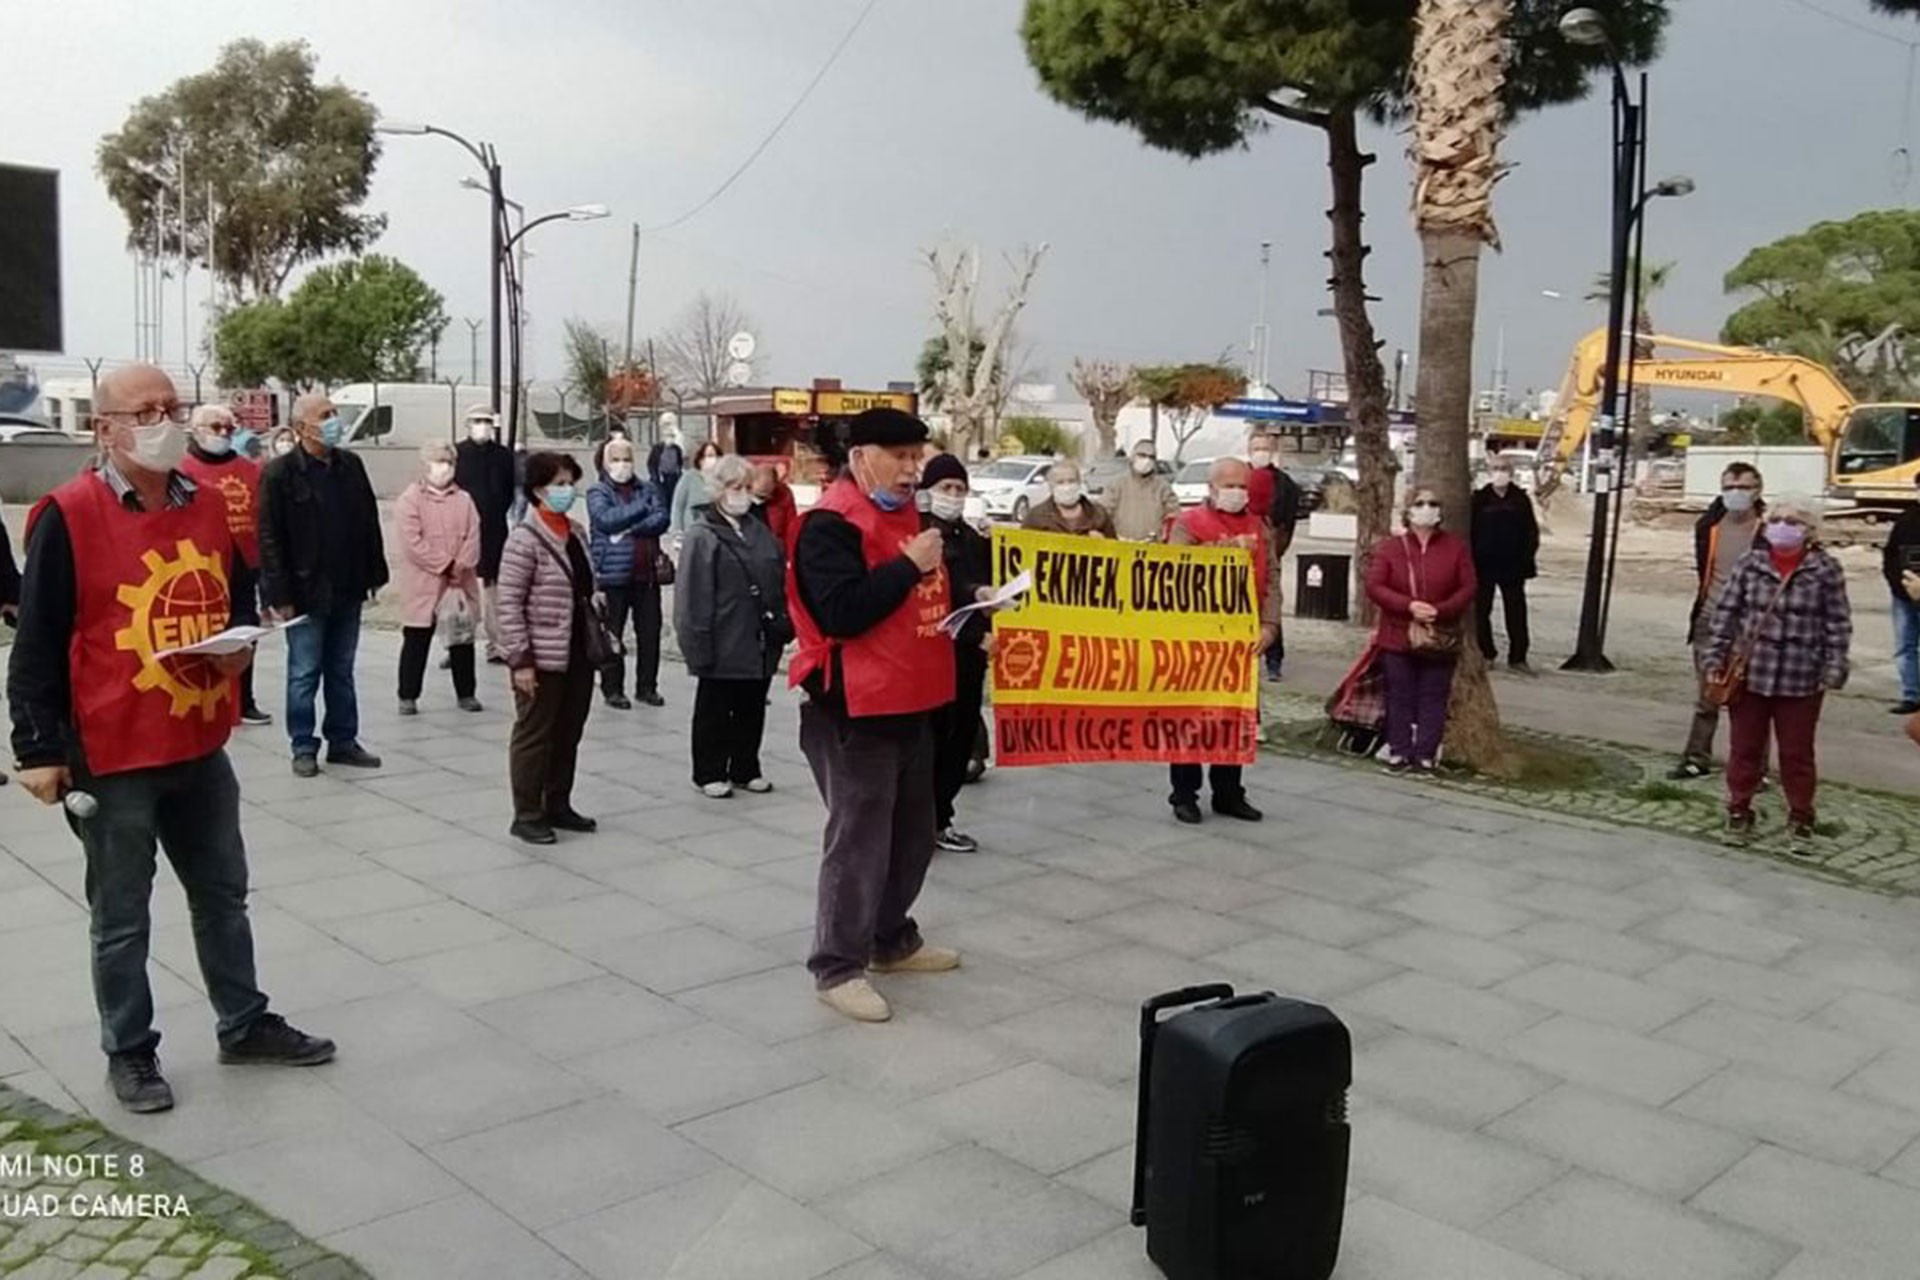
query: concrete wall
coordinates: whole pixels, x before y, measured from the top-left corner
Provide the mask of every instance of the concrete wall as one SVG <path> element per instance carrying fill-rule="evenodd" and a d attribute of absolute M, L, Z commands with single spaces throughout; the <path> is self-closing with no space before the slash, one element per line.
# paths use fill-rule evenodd
<path fill-rule="evenodd" d="M 1719 494 L 1721 473 L 1730 462 L 1743 461 L 1755 466 L 1762 474 L 1765 491 L 1772 495 L 1792 494 L 1807 496 L 1823 496 L 1827 486 L 1827 458 L 1824 450 L 1814 446 L 1741 447 L 1737 446 L 1693 446 L 1686 455 L 1685 492 L 1687 497 L 1710 499 Z"/>

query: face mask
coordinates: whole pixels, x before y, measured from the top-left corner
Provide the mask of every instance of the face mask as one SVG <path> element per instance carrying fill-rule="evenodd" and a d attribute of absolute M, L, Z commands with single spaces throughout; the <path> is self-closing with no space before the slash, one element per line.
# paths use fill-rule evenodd
<path fill-rule="evenodd" d="M 1498 492 L 1504 492 L 1510 485 L 1512 481 L 1512 472 L 1496 471 L 1491 474 L 1492 487 Z"/>
<path fill-rule="evenodd" d="M 1769 545 L 1778 550 L 1790 552 L 1800 549 L 1806 542 L 1808 532 L 1804 526 L 1788 521 L 1771 521 L 1766 524 L 1765 536 Z"/>
<path fill-rule="evenodd" d="M 1752 509 L 1755 495 L 1753 491 L 1742 488 L 1730 488 L 1722 491 L 1722 499 L 1725 509 L 1731 513 L 1744 513 Z"/>
<path fill-rule="evenodd" d="M 130 455 L 137 466 L 150 472 L 168 472 L 177 467 L 186 454 L 188 441 L 186 432 L 178 425 L 168 420 L 151 425 L 133 427 Z"/>
<path fill-rule="evenodd" d="M 702 476 L 711 476 L 718 464 L 718 455 L 710 455 L 701 462 L 699 469 Z"/>
<path fill-rule="evenodd" d="M 627 461 L 619 461 L 607 464 L 607 473 L 610 479 L 619 484 L 626 484 L 632 480 L 635 472 L 634 463 Z"/>
<path fill-rule="evenodd" d="M 213 456 L 224 456 L 233 451 L 234 444 L 231 437 L 214 433 L 205 433 L 196 437 L 197 442 L 203 452 Z"/>
<path fill-rule="evenodd" d="M 555 484 L 548 487 L 542 497 L 542 503 L 547 510 L 556 515 L 565 515 L 575 503 L 575 489 L 570 485 Z"/>
<path fill-rule="evenodd" d="M 494 427 L 492 423 L 484 420 L 476 420 L 468 424 L 468 433 L 471 440 L 480 443 L 490 442 L 494 437 Z"/>
<path fill-rule="evenodd" d="M 753 502 L 751 494 L 745 491 L 729 489 L 723 492 L 720 499 L 720 504 L 724 513 L 735 518 L 743 516 L 751 509 Z"/>
<path fill-rule="evenodd" d="M 250 455 L 258 438 L 257 433 L 243 428 L 232 436 L 232 445 L 233 451 L 244 456 Z"/>
<path fill-rule="evenodd" d="M 452 464 L 441 462 L 429 464 L 427 471 L 427 481 L 430 486 L 437 489 L 446 489 L 452 484 L 454 477 L 454 468 Z"/>
<path fill-rule="evenodd" d="M 754 506 L 763 506 L 767 504 L 770 496 L 756 493 L 750 498 Z"/>
<path fill-rule="evenodd" d="M 947 522 L 959 521 L 965 513 L 966 497 L 934 492 L 930 500 L 930 512 L 936 519 Z"/>
<path fill-rule="evenodd" d="M 1153 474 L 1156 468 L 1157 461 L 1154 457 L 1136 456 L 1132 460 L 1132 469 L 1135 474 L 1145 476 Z"/>
<path fill-rule="evenodd" d="M 336 413 L 330 416 L 318 425 L 322 442 L 329 448 L 338 447 L 344 435 L 344 426 Z"/>
<path fill-rule="evenodd" d="M 849 454 L 849 471 L 866 492 L 870 500 L 883 512 L 892 513 L 902 510 L 911 499 L 901 494 L 894 488 L 883 487 L 860 479 L 864 454 Z M 908 481 L 917 483 L 917 475 Z"/>
<path fill-rule="evenodd" d="M 927 512 L 931 511 L 932 497 L 931 492 L 927 490 L 917 490 L 915 496 L 915 505 L 917 510 L 921 512 Z"/>
<path fill-rule="evenodd" d="M 276 457 L 284 456 L 292 451 L 294 447 L 294 441 L 283 439 L 276 442 L 273 446 L 273 452 Z"/>
<path fill-rule="evenodd" d="M 1272 464 L 1274 456 L 1272 451 L 1263 449 L 1251 451 L 1249 455 L 1250 464 L 1256 469 L 1268 467 Z"/>
<path fill-rule="evenodd" d="M 1083 485 L 1078 482 L 1063 482 L 1054 484 L 1051 488 L 1052 496 L 1056 506 L 1071 507 L 1078 505 L 1083 495 Z"/>
<path fill-rule="evenodd" d="M 1212 504 L 1216 510 L 1229 514 L 1237 514 L 1244 511 L 1248 503 L 1248 491 L 1244 488 L 1223 488 L 1215 491 L 1212 496 Z"/>
<path fill-rule="evenodd" d="M 1409 521 L 1412 526 L 1423 528 L 1431 528 L 1439 525 L 1441 521 L 1441 512 L 1438 506 L 1427 504 L 1413 506 L 1409 513 Z"/>

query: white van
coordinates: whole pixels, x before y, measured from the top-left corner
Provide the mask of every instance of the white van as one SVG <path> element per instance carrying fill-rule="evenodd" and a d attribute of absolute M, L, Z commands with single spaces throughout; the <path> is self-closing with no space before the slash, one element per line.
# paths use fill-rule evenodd
<path fill-rule="evenodd" d="M 71 437 L 92 439 L 93 385 L 91 378 L 76 379 L 54 379 L 41 382 L 38 415 L 44 417 L 63 433 Z"/>
<path fill-rule="evenodd" d="M 346 384 L 331 391 L 330 396 L 345 429 L 345 442 L 358 447 L 417 447 L 432 440 L 458 441 L 464 415 L 471 406 L 489 403 L 490 387 L 473 384 L 417 383 L 381 383 Z"/>

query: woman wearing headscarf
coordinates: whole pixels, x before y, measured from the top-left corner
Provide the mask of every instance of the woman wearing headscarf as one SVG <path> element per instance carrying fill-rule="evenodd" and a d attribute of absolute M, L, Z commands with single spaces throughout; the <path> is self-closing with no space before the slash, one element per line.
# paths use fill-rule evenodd
<path fill-rule="evenodd" d="M 1477 587 L 1470 549 L 1465 541 L 1441 528 L 1442 510 L 1437 489 L 1418 484 L 1410 490 L 1401 534 L 1384 539 L 1375 549 L 1367 575 L 1366 594 L 1380 609 L 1375 642 L 1382 654 L 1387 694 L 1387 767 L 1396 771 L 1434 772 L 1440 751 L 1464 618 L 1475 599 Z"/>
<path fill-rule="evenodd" d="M 992 625 L 985 610 L 970 614 L 954 639 L 956 671 L 955 700 L 935 713 L 933 727 L 935 754 L 936 848 L 946 853 L 978 852 L 978 841 L 954 826 L 956 798 L 969 776 L 984 697 Z M 963 461 L 950 453 L 934 455 L 923 467 L 920 486 L 928 501 L 921 525 L 941 533 L 943 558 L 949 577 L 951 596 L 956 605 L 975 602 L 992 594 L 992 563 L 990 542 L 964 518 L 971 480 Z"/>
<path fill-rule="evenodd" d="M 1788 803 L 1789 850 L 1800 857 L 1812 852 L 1817 777 L 1815 738 L 1826 691 L 1843 689 L 1849 676 L 1852 621 L 1843 568 L 1819 541 L 1819 511 L 1811 500 L 1789 496 L 1776 499 L 1767 509 L 1762 537 L 1737 563 L 1712 610 L 1709 646 L 1704 663 L 1709 689 L 1735 676 L 1738 688 L 1728 705 L 1731 738 L 1727 771 L 1728 842 L 1745 845 L 1754 835 L 1753 799 L 1759 788 L 1771 738 L 1777 754 L 1780 783 Z"/>
<path fill-rule="evenodd" d="M 444 638 L 458 706 L 469 713 L 483 710 L 476 696 L 475 632 L 481 621 L 481 525 L 478 510 L 470 495 L 455 483 L 455 449 L 444 440 L 429 442 L 419 450 L 424 473 L 404 490 L 393 507 L 401 554 L 394 570 L 403 636 L 398 677 L 399 714 L 417 715 L 429 650 L 444 611 L 464 609 L 465 625 L 449 624 L 455 633 Z"/>

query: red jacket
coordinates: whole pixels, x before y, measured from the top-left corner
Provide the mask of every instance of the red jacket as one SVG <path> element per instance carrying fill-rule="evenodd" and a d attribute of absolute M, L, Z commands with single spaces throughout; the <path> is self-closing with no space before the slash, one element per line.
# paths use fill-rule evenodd
<path fill-rule="evenodd" d="M 799 519 L 796 500 L 789 485 L 782 480 L 762 508 L 766 524 L 785 553 L 791 558 L 795 539 L 797 539 Z"/>
<path fill-rule="evenodd" d="M 1458 624 L 1474 600 L 1477 584 L 1470 549 L 1464 540 L 1438 529 L 1423 550 L 1414 534 L 1406 533 L 1388 537 L 1376 546 L 1366 580 L 1367 596 L 1381 609 L 1376 631 L 1379 648 L 1391 652 L 1409 651 L 1408 624 L 1412 621 L 1411 604 L 1417 600 L 1434 605 L 1440 622 Z"/>

